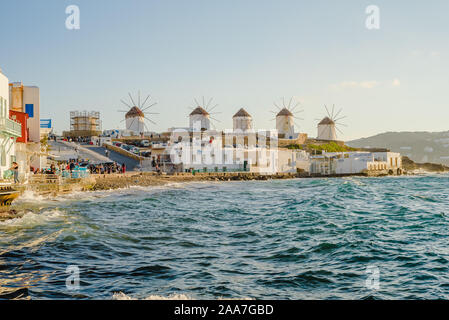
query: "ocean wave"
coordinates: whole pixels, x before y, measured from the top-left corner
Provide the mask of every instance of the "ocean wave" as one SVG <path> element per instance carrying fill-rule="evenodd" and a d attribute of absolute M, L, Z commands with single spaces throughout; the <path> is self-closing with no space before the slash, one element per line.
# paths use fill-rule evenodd
<path fill-rule="evenodd" d="M 38 226 L 54 221 L 61 221 L 64 216 L 65 216 L 65 212 L 61 210 L 57 209 L 44 209 L 43 211 L 38 213 L 28 210 L 26 212 L 23 216 L 3 221 L 0 222 L 0 227 L 30 228 Z M 20 210 L 18 213 L 20 214 Z"/>
<path fill-rule="evenodd" d="M 112 296 L 113 301 L 114 300 L 197 300 L 188 294 L 178 293 L 169 294 L 165 296 L 164 295 L 160 295 L 152 294 L 140 299 L 131 296 L 122 292 L 115 292 Z M 231 298 L 221 297 L 221 296 L 216 298 L 216 300 L 246 300 L 250 301 L 255 299 L 247 297 L 239 298 Z"/>
<path fill-rule="evenodd" d="M 411 296 L 421 298 L 449 297 L 449 287 L 444 282 L 449 266 L 449 252 L 445 246 L 445 240 L 449 235 L 449 220 L 443 215 L 449 213 L 449 178 L 442 176 L 334 179 L 309 179 L 244 182 L 200 182 L 77 193 L 63 195 L 56 200 L 37 197 L 33 205 L 34 194 L 27 194 L 17 208 L 32 207 L 33 211 L 20 218 L 0 223 L 0 270 L 6 270 L 11 278 L 21 279 L 24 272 L 37 271 L 52 274 L 49 281 L 41 281 L 30 287 L 27 294 L 32 299 L 70 298 L 170 300 L 175 299 L 213 299 L 251 297 L 259 299 L 315 299 L 406 298 Z M 81 292 L 77 295 L 65 292 L 66 266 L 78 263 L 81 273 Z M 365 288 L 366 268 L 371 265 L 379 267 L 381 289 L 373 294 Z M 14 283 L 8 282 L 3 287 L 13 287 Z"/>
<path fill-rule="evenodd" d="M 35 192 L 30 190 L 25 190 L 15 201 L 15 203 L 28 202 L 34 202 L 32 203 L 40 202 L 44 202 L 48 201 L 48 197 L 46 197 Z"/>
<path fill-rule="evenodd" d="M 117 292 L 113 294 L 112 299 L 115 300 L 192 300 L 194 299 L 190 296 L 185 294 L 172 294 L 167 296 L 157 295 L 150 295 L 142 299 L 133 298 L 133 297 L 122 292 Z"/>

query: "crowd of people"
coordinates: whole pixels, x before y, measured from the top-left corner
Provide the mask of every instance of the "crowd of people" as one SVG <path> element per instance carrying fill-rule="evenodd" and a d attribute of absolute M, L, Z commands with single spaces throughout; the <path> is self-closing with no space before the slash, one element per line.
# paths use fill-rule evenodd
<path fill-rule="evenodd" d="M 126 171 L 126 165 L 124 164 L 120 165 L 115 162 L 111 162 L 113 163 L 107 163 L 94 165 L 90 165 L 89 168 L 91 174 L 102 174 L 121 173 L 125 173 Z"/>
<path fill-rule="evenodd" d="M 119 164 L 115 162 L 107 163 L 91 164 L 86 161 L 79 161 L 74 159 L 67 162 L 61 162 L 58 164 L 51 164 L 50 167 L 46 168 L 39 169 L 31 167 L 30 171 L 35 174 L 60 174 L 65 171 L 71 173 L 75 171 L 78 171 L 84 168 L 91 174 L 103 174 L 122 173 L 126 173 L 126 164 Z"/>

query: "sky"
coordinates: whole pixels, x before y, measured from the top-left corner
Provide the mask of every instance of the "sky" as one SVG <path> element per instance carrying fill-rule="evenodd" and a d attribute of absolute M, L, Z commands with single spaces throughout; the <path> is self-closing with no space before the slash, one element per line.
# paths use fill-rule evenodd
<path fill-rule="evenodd" d="M 449 58 L 449 0 L 418 1 L 350 0 L 345 1 L 255 0 L 93 0 L 14 0 L 0 3 L 0 67 L 9 80 L 40 86 L 41 102 L 41 118 L 51 118 L 57 133 L 69 129 L 69 112 L 75 110 L 100 110 L 103 129 L 124 128 L 124 113 L 117 111 L 128 109 L 119 100 L 129 101 L 128 92 L 135 98 L 139 90 L 142 96 L 151 95 L 150 101 L 158 103 L 150 110 L 160 114 L 149 116 L 157 125 L 150 124 L 150 131 L 164 131 L 170 127 L 188 127 L 188 115 L 197 100 L 213 98 L 216 105 L 213 124 L 219 129 L 232 128 L 232 116 L 243 106 L 252 116 L 257 129 L 275 128 L 274 103 L 282 104 L 282 99 L 301 103 L 297 130 L 315 138 L 317 120 L 326 114 L 325 105 L 342 111 L 340 140 L 351 140 L 388 131 L 449 131 Z M 66 29 L 66 8 L 70 5 L 78 5 L 80 12 L 80 30 Z M 366 7 L 375 4 L 379 9 L 379 29 L 368 29 Z"/>

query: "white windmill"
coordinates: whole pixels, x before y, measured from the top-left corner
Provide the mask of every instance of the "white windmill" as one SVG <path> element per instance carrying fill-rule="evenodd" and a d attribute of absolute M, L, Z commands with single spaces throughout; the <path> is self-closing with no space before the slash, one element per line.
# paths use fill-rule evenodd
<path fill-rule="evenodd" d="M 285 100 L 286 99 L 282 98 L 282 107 L 275 103 L 274 104 L 278 111 L 270 111 L 276 115 L 275 119 L 276 121 L 276 127 L 278 134 L 280 138 L 290 139 L 294 139 L 297 137 L 297 133 L 295 133 L 295 123 L 299 127 L 296 123 L 294 119 L 302 120 L 304 119 L 294 115 L 305 111 L 301 109 L 297 110 L 298 106 L 300 106 L 300 102 L 296 102 L 293 106 L 293 96 L 286 105 Z"/>
<path fill-rule="evenodd" d="M 317 134 L 317 140 L 337 140 L 337 131 L 342 132 L 337 126 L 347 126 L 339 122 L 339 121 L 347 117 L 345 116 L 338 117 L 342 111 L 342 107 L 336 114 L 335 111 L 335 106 L 334 104 L 330 113 L 326 105 L 325 107 L 327 115 L 321 119 L 315 119 L 320 121 L 317 126 L 318 133 Z"/>
<path fill-rule="evenodd" d="M 211 124 L 211 120 L 219 121 L 211 116 L 211 115 L 220 113 L 218 112 L 210 112 L 218 106 L 216 103 L 212 108 L 211 105 L 213 98 L 210 98 L 206 104 L 204 96 L 202 98 L 202 104 L 199 103 L 197 99 L 194 99 L 196 106 L 189 108 L 193 110 L 189 115 L 189 126 L 190 130 L 195 131 L 203 131 L 210 130 Z"/>
<path fill-rule="evenodd" d="M 145 123 L 145 121 L 151 122 L 153 124 L 157 123 L 149 119 L 149 115 L 154 115 L 159 113 L 145 111 L 158 104 L 155 102 L 147 106 L 145 106 L 150 96 L 149 94 L 145 100 L 141 103 L 140 91 L 138 91 L 137 104 L 135 102 L 133 98 L 130 93 L 128 93 L 130 100 L 131 104 L 127 103 L 123 99 L 119 100 L 130 109 L 126 110 L 117 110 L 120 112 L 125 112 L 125 118 L 121 122 L 125 121 L 126 130 L 130 132 L 133 135 L 143 135 L 145 131 L 149 131 L 148 127 Z"/>
<path fill-rule="evenodd" d="M 253 121 L 251 116 L 244 108 L 240 108 L 237 113 L 233 116 L 233 130 L 236 131 L 236 130 L 247 131 L 253 129 Z"/>

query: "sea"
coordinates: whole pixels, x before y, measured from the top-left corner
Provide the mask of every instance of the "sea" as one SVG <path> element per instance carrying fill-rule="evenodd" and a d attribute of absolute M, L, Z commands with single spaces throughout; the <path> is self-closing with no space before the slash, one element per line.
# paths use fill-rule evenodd
<path fill-rule="evenodd" d="M 292 299 L 449 299 L 449 174 L 426 174 L 410 176 L 369 178 L 365 177 L 319 178 L 283 180 L 180 183 L 151 187 L 142 187 L 96 192 L 83 192 L 49 198 L 26 192 L 13 206 L 26 214 L 21 218 L 0 222 L 0 299 Z"/>

